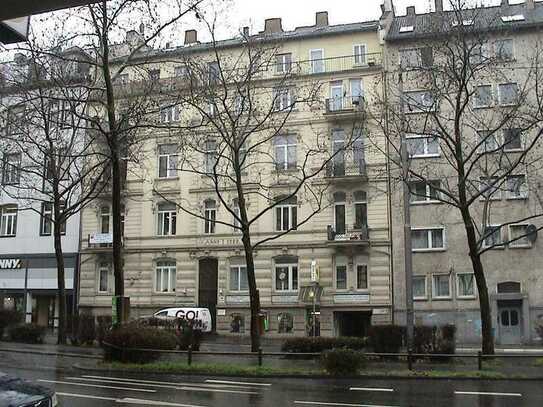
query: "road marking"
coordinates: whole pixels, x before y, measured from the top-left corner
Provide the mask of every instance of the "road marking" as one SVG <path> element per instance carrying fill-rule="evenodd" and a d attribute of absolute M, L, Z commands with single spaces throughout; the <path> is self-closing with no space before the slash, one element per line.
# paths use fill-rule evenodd
<path fill-rule="evenodd" d="M 522 397 L 522 393 L 511 393 L 491 392 L 485 392 L 465 391 L 456 391 L 453 393 L 460 395 L 478 395 L 499 396 L 505 396 L 518 397 Z"/>
<path fill-rule="evenodd" d="M 126 398 L 122 398 L 122 399 L 99 396 L 81 394 L 57 392 L 56 395 L 63 397 L 84 398 L 91 399 L 108 401 L 112 401 L 121 404 L 127 404 L 150 405 L 155 405 L 177 407 L 205 407 L 203 406 L 175 403 L 162 401 L 142 399 Z"/>
<path fill-rule="evenodd" d="M 205 386 L 210 387 L 246 389 L 252 389 L 252 387 L 247 386 L 220 384 L 211 384 L 192 382 L 172 382 L 160 381 L 144 380 L 127 378 L 123 378 L 104 376 L 84 375 L 77 379 L 84 380 L 101 380 L 105 382 L 123 382 L 133 384 L 150 384 L 180 386 Z"/>
<path fill-rule="evenodd" d="M 394 389 L 390 388 L 370 388 L 356 387 L 352 387 L 348 389 L 351 391 L 365 391 L 384 392 L 394 392 Z"/>
<path fill-rule="evenodd" d="M 80 383 L 76 383 L 63 381 L 59 381 L 47 380 L 40 379 L 37 381 L 47 383 L 63 384 L 68 385 L 79 386 L 99 388 L 106 388 L 110 389 L 123 390 L 143 392 L 152 393 L 156 393 L 156 390 L 147 389 L 143 389 L 129 388 L 113 386 L 97 385 Z"/>
<path fill-rule="evenodd" d="M 198 387 L 182 386 L 183 387 L 178 387 L 179 390 L 196 391 L 205 392 L 228 393 L 241 394 L 251 395 L 255 395 L 260 394 L 256 392 L 235 390 L 219 389 L 206 388 L 202 387 Z"/>
<path fill-rule="evenodd" d="M 397 406 L 375 405 L 360 404 L 340 403 L 329 402 L 309 401 L 294 401 L 294 404 L 313 405 L 331 406 L 350 407 L 397 407 Z"/>
<path fill-rule="evenodd" d="M 265 383 L 245 382 L 238 382 L 232 381 L 218 380 L 214 380 L 208 379 L 204 381 L 207 383 L 230 384 L 246 385 L 253 386 L 270 386 L 273 385 L 269 383 Z"/>

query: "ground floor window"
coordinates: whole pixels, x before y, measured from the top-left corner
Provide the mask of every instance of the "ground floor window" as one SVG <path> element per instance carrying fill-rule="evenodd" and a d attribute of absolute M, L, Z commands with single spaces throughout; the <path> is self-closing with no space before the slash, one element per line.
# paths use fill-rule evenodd
<path fill-rule="evenodd" d="M 457 274 L 457 296 L 460 298 L 471 298 L 475 296 L 474 275 L 473 273 L 463 273 L 461 274 Z"/>
<path fill-rule="evenodd" d="M 231 325 L 230 323 L 232 333 L 244 333 L 245 331 L 245 319 L 243 315 L 239 314 L 232 314 L 231 317 Z"/>
<path fill-rule="evenodd" d="M 157 262 L 156 271 L 156 279 L 155 286 L 156 292 L 160 292 L 164 293 L 176 291 L 176 263 L 171 261 L 161 261 Z"/>
<path fill-rule="evenodd" d="M 413 298 L 416 299 L 425 299 L 427 298 L 426 287 L 426 276 L 413 276 Z"/>
<path fill-rule="evenodd" d="M 293 325 L 294 319 L 291 313 L 281 313 L 279 314 L 278 315 L 278 333 L 292 333 L 293 331 Z"/>
<path fill-rule="evenodd" d="M 99 266 L 98 273 L 98 292 L 101 293 L 108 293 L 109 291 L 109 284 L 110 268 L 109 263 L 105 262 L 101 262 Z"/>

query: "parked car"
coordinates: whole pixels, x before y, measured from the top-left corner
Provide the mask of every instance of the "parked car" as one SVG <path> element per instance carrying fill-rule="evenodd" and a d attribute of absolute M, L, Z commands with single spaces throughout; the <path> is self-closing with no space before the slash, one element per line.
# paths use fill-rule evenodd
<path fill-rule="evenodd" d="M 209 309 L 205 308 L 179 308 L 169 308 L 163 309 L 155 313 L 153 316 L 160 319 L 179 318 L 188 320 L 193 322 L 194 329 L 204 332 L 211 332 L 212 328 L 212 318 Z"/>
<path fill-rule="evenodd" d="M 58 407 L 57 397 L 54 391 L 46 387 L 38 385 L 28 381 L 12 376 L 0 372 L 0 407 Z"/>

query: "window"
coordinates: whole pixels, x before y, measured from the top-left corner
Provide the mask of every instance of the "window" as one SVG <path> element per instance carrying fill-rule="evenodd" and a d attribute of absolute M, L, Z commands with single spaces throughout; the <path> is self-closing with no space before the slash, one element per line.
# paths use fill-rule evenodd
<path fill-rule="evenodd" d="M 367 227 L 367 195 L 365 191 L 355 191 L 353 195 L 354 199 L 354 205 L 355 219 L 354 228 L 359 229 L 363 229 L 361 228 Z"/>
<path fill-rule="evenodd" d="M 503 39 L 496 41 L 495 46 L 496 58 L 501 61 L 510 61 L 514 59 L 513 39 Z"/>
<path fill-rule="evenodd" d="M 49 108 L 50 123 L 52 128 L 60 128 L 64 129 L 69 127 L 72 122 L 72 108 L 68 100 L 51 100 Z"/>
<path fill-rule="evenodd" d="M 177 162 L 178 158 L 177 149 L 177 145 L 173 144 L 158 145 L 158 172 L 159 178 L 171 178 L 177 176 Z"/>
<path fill-rule="evenodd" d="M 98 292 L 101 293 L 105 293 L 109 292 L 109 281 L 110 271 L 109 264 L 107 263 L 100 263 L 98 271 Z"/>
<path fill-rule="evenodd" d="M 415 251 L 443 250 L 445 249 L 445 232 L 443 228 L 426 228 L 422 229 L 414 229 L 411 231 L 412 245 L 412 250 Z"/>
<path fill-rule="evenodd" d="M 478 43 L 473 45 L 469 57 L 469 62 L 474 65 L 488 63 L 492 55 L 491 54 L 491 48 L 489 43 L 483 42 L 485 43 Z"/>
<path fill-rule="evenodd" d="M 275 279 L 276 283 L 275 287 L 277 291 L 298 291 L 298 267 L 297 263 L 295 264 L 276 264 L 275 269 Z"/>
<path fill-rule="evenodd" d="M 234 231 L 237 232 L 241 226 L 241 214 L 239 205 L 239 201 L 236 197 L 232 202 L 232 211 L 233 211 L 235 215 L 233 218 Z"/>
<path fill-rule="evenodd" d="M 176 205 L 173 203 L 162 203 L 158 205 L 158 225 L 157 234 L 161 236 L 176 235 L 176 215 L 177 217 L 176 209 Z"/>
<path fill-rule="evenodd" d="M 362 65 L 366 64 L 366 45 L 364 44 L 357 44 L 353 46 L 354 62 L 355 65 Z"/>
<path fill-rule="evenodd" d="M 18 184 L 20 181 L 21 155 L 21 153 L 8 153 L 4 155 L 2 182 L 5 185 L 9 185 Z"/>
<path fill-rule="evenodd" d="M 273 90 L 273 102 L 275 111 L 281 111 L 285 110 L 290 109 L 294 107 L 291 96 L 291 90 L 288 88 L 277 88 Z"/>
<path fill-rule="evenodd" d="M 457 279 L 457 294 L 458 298 L 475 298 L 475 282 L 473 273 L 460 273 L 456 275 Z"/>
<path fill-rule="evenodd" d="M 336 289 L 340 290 L 347 289 L 347 266 L 345 265 L 336 265 Z"/>
<path fill-rule="evenodd" d="M 509 247 L 514 248 L 528 248 L 532 246 L 532 244 L 527 236 L 528 232 L 528 225 L 524 224 L 520 225 L 509 225 L 509 241 L 510 239 Z"/>
<path fill-rule="evenodd" d="M 433 275 L 433 298 L 451 298 L 450 283 L 450 275 Z"/>
<path fill-rule="evenodd" d="M 522 133 L 520 129 L 514 128 L 509 129 L 504 129 L 503 133 L 504 137 L 504 151 L 521 151 L 523 148 L 522 137 Z"/>
<path fill-rule="evenodd" d="M 236 265 L 230 267 L 230 274 L 229 287 L 230 291 L 248 291 L 249 289 L 248 284 L 247 269 L 245 265 Z"/>
<path fill-rule="evenodd" d="M 485 153 L 494 152 L 499 149 L 499 144 L 498 137 L 497 133 L 487 130 L 481 130 L 477 132 L 479 140 L 480 151 Z"/>
<path fill-rule="evenodd" d="M 174 76 L 177 78 L 186 78 L 189 76 L 188 73 L 188 69 L 186 65 L 179 65 L 174 68 Z"/>
<path fill-rule="evenodd" d="M 498 90 L 499 102 L 501 106 L 515 105 L 518 101 L 518 85 L 515 83 L 507 83 L 505 84 L 498 84 Z"/>
<path fill-rule="evenodd" d="M 367 265 L 357 265 L 356 268 L 357 285 L 357 289 L 360 290 L 364 290 L 368 289 L 368 274 Z"/>
<path fill-rule="evenodd" d="M 503 16 L 502 15 L 501 20 L 505 23 L 516 22 L 520 21 L 524 21 L 525 19 L 524 15 L 520 14 L 515 15 Z"/>
<path fill-rule="evenodd" d="M 294 196 L 284 200 L 282 200 L 286 197 L 278 197 L 275 201 L 282 201 L 275 207 L 276 217 L 276 231 L 286 231 L 297 228 L 297 198 Z"/>
<path fill-rule="evenodd" d="M 335 176 L 341 176 L 345 175 L 345 134 L 344 130 L 340 129 L 336 129 L 332 131 L 332 150 L 333 158 L 332 156 L 333 174 Z"/>
<path fill-rule="evenodd" d="M 53 230 L 54 206 L 52 202 L 43 202 L 41 208 L 40 231 L 40 235 L 45 236 L 51 235 Z M 64 222 L 60 225 L 61 229 L 61 234 L 66 234 L 66 223 Z M 63 212 L 65 205 L 61 204 L 60 208 L 60 212 Z"/>
<path fill-rule="evenodd" d="M 279 135 L 274 138 L 275 154 L 275 161 L 276 169 L 279 170 L 293 169 L 296 168 L 297 162 L 297 140 L 296 135 Z"/>
<path fill-rule="evenodd" d="M 481 85 L 476 87 L 474 95 L 474 104 L 476 108 L 482 108 L 491 106 L 493 98 L 492 93 L 492 85 Z"/>
<path fill-rule="evenodd" d="M 292 60 L 292 54 L 290 53 L 286 53 L 284 54 L 280 54 L 276 56 L 276 64 L 275 69 L 276 73 L 281 74 L 290 72 L 291 68 Z"/>
<path fill-rule="evenodd" d="M 212 62 L 208 63 L 208 79 L 210 84 L 214 84 L 218 82 L 220 78 L 220 73 L 219 64 L 216 60 Z"/>
<path fill-rule="evenodd" d="M 0 236 L 6 237 L 7 236 L 16 236 L 17 224 L 17 205 L 6 205 L 4 206 L 0 206 Z"/>
<path fill-rule="evenodd" d="M 426 286 L 427 288 L 427 281 L 426 276 L 413 276 L 413 299 L 426 299 L 427 297 Z"/>
<path fill-rule="evenodd" d="M 216 231 L 216 216 L 217 212 L 215 200 L 206 200 L 204 204 L 204 234 L 214 234 Z"/>
<path fill-rule="evenodd" d="M 294 319 L 291 313 L 279 313 L 278 316 L 278 333 L 292 333 L 293 331 L 293 321 Z"/>
<path fill-rule="evenodd" d="M 335 192 L 333 196 L 334 200 L 334 222 L 335 226 L 334 229 L 337 234 L 346 234 L 346 194 L 343 192 Z"/>
<path fill-rule="evenodd" d="M 320 73 L 325 72 L 324 54 L 324 50 L 322 49 L 312 49 L 314 50 L 310 50 L 310 55 L 311 73 Z"/>
<path fill-rule="evenodd" d="M 501 226 L 492 225 L 484 226 L 483 237 L 482 235 L 483 241 L 483 247 L 489 248 L 494 247 L 498 247 L 502 246 L 503 242 L 502 235 Z"/>
<path fill-rule="evenodd" d="M 363 103 L 364 99 L 364 95 L 363 84 L 361 79 L 350 79 L 350 88 L 352 101 L 352 105 L 355 106 L 359 106 Z"/>
<path fill-rule="evenodd" d="M 102 234 L 106 234 L 109 233 L 110 229 L 110 210 L 109 206 L 102 206 L 100 209 L 100 229 Z"/>
<path fill-rule="evenodd" d="M 501 192 L 499 188 L 500 187 L 499 178 L 497 177 L 481 177 L 480 182 L 480 191 L 482 200 L 499 200 L 501 197 Z"/>
<path fill-rule="evenodd" d="M 432 111 L 436 108 L 434 97 L 430 91 L 409 91 L 404 93 L 405 103 L 405 112 L 408 113 L 427 112 Z"/>
<path fill-rule="evenodd" d="M 405 69 L 406 68 L 412 68 L 429 67 L 433 65 L 433 51 L 431 47 L 425 47 L 423 48 L 417 48 L 403 49 L 399 51 L 400 61 L 400 66 Z"/>
<path fill-rule="evenodd" d="M 129 83 L 129 74 L 127 73 L 123 73 L 125 74 L 119 74 L 115 79 L 115 84 L 120 85 L 125 85 Z"/>
<path fill-rule="evenodd" d="M 414 30 L 414 26 L 401 26 L 399 30 L 399 33 L 406 33 L 413 32 Z"/>
<path fill-rule="evenodd" d="M 240 314 L 232 314 L 231 317 L 231 333 L 244 333 L 245 331 L 245 323 L 244 325 L 245 320 L 244 316 Z"/>
<path fill-rule="evenodd" d="M 528 190 L 526 180 L 526 175 L 515 175 L 507 177 L 507 199 L 524 199 L 528 197 Z"/>
<path fill-rule="evenodd" d="M 175 122 L 180 120 L 180 110 L 178 105 L 166 104 L 165 104 L 160 107 L 160 122 L 162 123 L 166 123 Z"/>
<path fill-rule="evenodd" d="M 438 189 L 440 186 L 440 181 L 436 180 L 428 180 L 428 182 L 418 181 L 410 182 L 409 187 L 411 193 L 410 196 L 410 202 L 415 203 L 434 202 L 438 201 L 440 196 Z"/>
<path fill-rule="evenodd" d="M 149 79 L 153 82 L 157 82 L 160 78 L 160 69 L 154 69 L 149 71 Z"/>
<path fill-rule="evenodd" d="M 156 266 L 155 281 L 155 291 L 161 293 L 172 293 L 176 291 L 176 263 L 171 261 L 159 261 Z"/>
<path fill-rule="evenodd" d="M 440 153 L 439 144 L 439 140 L 437 137 L 429 135 L 409 134 L 406 137 L 407 147 L 409 154 L 409 158 L 420 158 L 435 157 L 439 157 Z"/>
<path fill-rule="evenodd" d="M 215 167 L 217 163 L 217 143 L 215 139 L 208 139 L 205 143 L 205 149 L 204 153 L 205 157 L 205 172 L 208 174 L 215 174 Z"/>

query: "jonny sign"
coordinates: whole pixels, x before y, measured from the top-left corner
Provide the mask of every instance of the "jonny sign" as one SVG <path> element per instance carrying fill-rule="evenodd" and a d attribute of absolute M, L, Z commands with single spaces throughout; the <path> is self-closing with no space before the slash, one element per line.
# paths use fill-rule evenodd
<path fill-rule="evenodd" d="M 22 265 L 21 259 L 0 259 L 0 269 L 20 269 Z"/>

